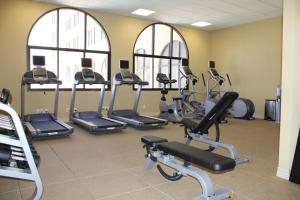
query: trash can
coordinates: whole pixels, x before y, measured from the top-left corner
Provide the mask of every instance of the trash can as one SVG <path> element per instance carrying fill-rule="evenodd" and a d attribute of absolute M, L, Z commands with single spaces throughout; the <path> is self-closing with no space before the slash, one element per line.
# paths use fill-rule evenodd
<path fill-rule="evenodd" d="M 276 119 L 276 100 L 272 99 L 266 99 L 265 102 L 265 108 L 264 119 L 267 120 L 275 121 Z"/>

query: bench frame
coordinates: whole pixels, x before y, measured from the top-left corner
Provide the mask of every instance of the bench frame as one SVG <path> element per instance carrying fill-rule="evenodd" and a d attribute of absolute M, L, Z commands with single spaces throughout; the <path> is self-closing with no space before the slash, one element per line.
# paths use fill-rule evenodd
<path fill-rule="evenodd" d="M 189 145 L 191 142 L 193 140 L 209 145 L 210 148 L 213 147 L 213 149 L 218 148 L 222 148 L 226 150 L 229 154 L 230 158 L 234 159 L 237 165 L 249 162 L 249 159 L 245 157 L 238 155 L 237 151 L 233 145 L 220 142 L 221 141 L 216 141 L 210 138 L 209 138 L 208 134 L 204 134 L 189 132 L 191 131 L 186 130 L 185 132 L 184 143 Z"/>
<path fill-rule="evenodd" d="M 231 199 L 231 195 L 233 194 L 232 190 L 228 189 L 223 189 L 215 190 L 211 178 L 203 170 L 194 168 L 189 165 L 186 165 L 185 163 L 178 160 L 173 156 L 169 154 L 164 154 L 164 153 L 157 150 L 156 149 L 154 145 L 154 147 L 150 147 L 146 145 L 145 145 L 147 149 L 147 155 L 146 153 L 147 160 L 146 164 L 144 168 L 145 171 L 150 171 L 154 166 L 157 162 L 161 163 L 171 168 L 175 169 L 178 173 L 179 174 L 185 176 L 190 176 L 196 179 L 199 183 L 202 189 L 202 194 L 198 197 L 194 198 L 194 200 L 222 200 Z"/>
<path fill-rule="evenodd" d="M 249 161 L 249 159 L 244 157 L 239 156 L 236 150 L 233 145 L 223 143 L 219 141 L 220 137 L 220 131 L 219 124 L 220 122 L 226 114 L 227 110 L 231 107 L 233 102 L 238 98 L 238 93 L 234 92 L 226 92 L 219 101 L 209 112 L 198 124 L 197 126 L 192 128 L 188 127 L 183 124 L 185 132 L 185 138 L 184 140 L 185 144 L 189 144 L 193 140 L 209 145 L 208 151 L 212 151 L 216 148 L 222 148 L 228 151 L 231 158 L 235 160 L 237 164 L 241 164 Z M 215 124 L 216 132 L 216 139 L 214 140 L 210 139 L 208 135 L 209 135 L 209 129 Z"/>

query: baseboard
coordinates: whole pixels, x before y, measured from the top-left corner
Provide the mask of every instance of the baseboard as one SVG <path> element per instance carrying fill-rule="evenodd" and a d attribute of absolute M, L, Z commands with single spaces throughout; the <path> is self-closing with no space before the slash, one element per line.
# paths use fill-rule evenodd
<path fill-rule="evenodd" d="M 258 114 L 254 114 L 254 118 L 257 119 L 264 119 L 264 115 Z"/>
<path fill-rule="evenodd" d="M 276 176 L 284 179 L 289 180 L 290 174 L 290 170 L 285 169 L 278 167 Z"/>

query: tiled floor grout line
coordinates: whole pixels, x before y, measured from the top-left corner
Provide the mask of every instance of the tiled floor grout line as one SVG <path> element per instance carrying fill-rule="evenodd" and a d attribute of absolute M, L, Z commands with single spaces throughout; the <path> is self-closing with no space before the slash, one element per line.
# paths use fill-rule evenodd
<path fill-rule="evenodd" d="M 142 179 L 142 178 L 133 172 L 132 172 L 129 170 L 126 171 L 133 176 L 134 176 L 140 179 L 146 184 L 151 187 L 151 184 L 143 180 Z"/>
<path fill-rule="evenodd" d="M 166 196 L 173 200 L 175 200 L 172 196 L 162 191 L 155 187 L 151 186 L 153 189 L 160 192 Z M 168 183 L 167 181 L 166 183 Z"/>
<path fill-rule="evenodd" d="M 15 192 L 19 191 L 19 189 L 13 189 L 8 191 L 2 192 L 1 191 L 0 195 L 3 195 L 8 193 Z"/>
<path fill-rule="evenodd" d="M 137 192 L 142 191 L 146 189 L 151 188 L 151 186 L 147 186 L 147 187 L 140 188 L 138 189 L 132 190 L 125 192 L 120 193 L 112 195 L 104 196 L 106 197 L 96 198 L 96 200 L 102 200 L 112 198 L 112 197 L 116 197 L 128 194 L 135 192 Z"/>
<path fill-rule="evenodd" d="M 65 162 L 63 158 L 61 158 L 61 156 L 54 150 L 56 149 L 53 149 L 51 145 L 47 142 L 47 144 L 49 147 L 58 158 L 63 164 L 63 166 L 64 166 L 71 172 L 74 177 L 76 177 L 75 171 L 74 173 L 73 171 Z"/>

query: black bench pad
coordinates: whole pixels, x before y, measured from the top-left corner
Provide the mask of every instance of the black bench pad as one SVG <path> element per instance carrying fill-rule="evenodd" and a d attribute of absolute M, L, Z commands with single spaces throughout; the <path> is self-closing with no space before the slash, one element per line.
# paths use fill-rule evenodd
<path fill-rule="evenodd" d="M 143 136 L 141 139 L 142 142 L 149 146 L 153 147 L 159 143 L 169 142 L 168 141 L 167 139 L 154 136 Z"/>
<path fill-rule="evenodd" d="M 186 161 L 211 170 L 214 171 L 219 172 L 227 170 L 230 170 L 234 168 L 236 164 L 234 160 L 230 158 L 210 152 L 193 147 L 182 143 L 176 142 L 164 142 L 166 143 L 161 143 L 156 146 L 157 148 L 165 153 L 178 157 Z"/>

